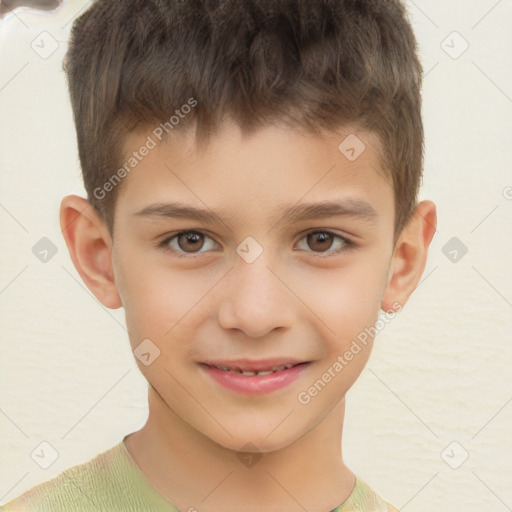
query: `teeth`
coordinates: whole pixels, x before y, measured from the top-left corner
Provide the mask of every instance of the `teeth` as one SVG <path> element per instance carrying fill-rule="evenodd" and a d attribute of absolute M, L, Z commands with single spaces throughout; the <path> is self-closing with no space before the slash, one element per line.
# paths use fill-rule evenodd
<path fill-rule="evenodd" d="M 285 364 L 287 365 L 282 365 L 271 369 L 271 370 L 262 371 L 258 372 L 250 371 L 243 371 L 238 369 L 234 369 L 223 366 L 215 366 L 224 371 L 229 371 L 241 374 L 245 376 L 263 376 L 290 368 L 294 366 L 293 364 Z"/>

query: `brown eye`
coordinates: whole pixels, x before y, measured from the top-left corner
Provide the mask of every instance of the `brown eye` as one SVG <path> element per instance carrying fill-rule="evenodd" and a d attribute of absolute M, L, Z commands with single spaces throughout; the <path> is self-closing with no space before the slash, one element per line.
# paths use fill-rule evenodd
<path fill-rule="evenodd" d="M 328 231 L 314 231 L 306 235 L 299 241 L 298 246 L 300 250 L 311 253 L 318 256 L 331 256 L 341 253 L 345 250 L 355 245 L 350 241 L 341 236 Z"/>
<path fill-rule="evenodd" d="M 318 232 L 307 235 L 307 242 L 309 247 L 313 250 L 317 252 L 322 252 L 328 250 L 332 245 L 334 237 L 330 233 L 326 232 Z"/>
<path fill-rule="evenodd" d="M 177 235 L 177 242 L 180 249 L 186 252 L 193 252 L 201 249 L 204 244 L 204 235 L 200 233 L 196 232 L 185 232 Z"/>
<path fill-rule="evenodd" d="M 177 233 L 170 237 L 159 243 L 159 247 L 168 250 L 177 256 L 185 256 L 189 255 L 193 256 L 214 250 L 218 250 L 219 247 L 211 237 L 199 231 L 183 231 Z"/>

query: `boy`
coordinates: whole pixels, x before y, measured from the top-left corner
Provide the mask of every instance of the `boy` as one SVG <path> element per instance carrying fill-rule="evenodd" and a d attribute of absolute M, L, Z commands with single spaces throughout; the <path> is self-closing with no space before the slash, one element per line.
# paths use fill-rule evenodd
<path fill-rule="evenodd" d="M 87 463 L 69 469 L 3 506 L 4 512 L 31 510 L 255 512 L 397 511 L 344 465 L 341 447 L 346 394 L 368 361 L 380 309 L 392 316 L 404 306 L 421 277 L 436 224 L 436 207 L 431 201 L 416 202 L 422 169 L 421 72 L 414 36 L 400 0 L 123 0 L 98 0 L 75 22 L 66 64 L 87 200 L 74 195 L 62 199 L 60 223 L 73 263 L 91 292 L 108 308 L 124 307 L 131 346 L 148 384 L 149 417 L 144 427 Z"/>

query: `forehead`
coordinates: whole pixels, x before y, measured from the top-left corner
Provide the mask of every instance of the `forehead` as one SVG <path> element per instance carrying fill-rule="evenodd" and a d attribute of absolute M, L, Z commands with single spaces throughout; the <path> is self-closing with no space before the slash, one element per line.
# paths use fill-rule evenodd
<path fill-rule="evenodd" d="M 119 192 L 117 210 L 127 215 L 159 203 L 163 204 L 175 201 L 210 209 L 224 218 L 236 222 L 255 215 L 261 218 L 264 213 L 267 220 L 280 216 L 286 207 L 289 214 L 291 204 L 336 200 L 343 196 L 353 206 L 360 206 L 363 211 L 366 204 L 381 214 L 393 214 L 393 191 L 390 181 L 381 166 L 381 149 L 378 137 L 369 132 L 347 128 L 318 135 L 279 126 L 267 126 L 250 135 L 243 134 L 235 124 L 226 124 L 205 144 L 198 144 L 192 132 L 177 132 L 162 141 L 155 137 L 150 127 L 131 134 L 127 139 L 125 147 L 125 159 L 136 159 L 136 165 L 127 175 Z"/>

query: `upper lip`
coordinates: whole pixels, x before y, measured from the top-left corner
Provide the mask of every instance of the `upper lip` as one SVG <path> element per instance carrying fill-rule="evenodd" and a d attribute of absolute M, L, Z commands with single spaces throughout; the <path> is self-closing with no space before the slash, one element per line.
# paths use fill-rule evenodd
<path fill-rule="evenodd" d="M 257 372 L 268 371 L 283 366 L 289 365 L 293 366 L 298 364 L 308 362 L 303 360 L 299 360 L 294 358 L 285 357 L 283 358 L 274 358 L 258 360 L 241 359 L 231 360 L 209 360 L 202 363 L 210 366 L 223 367 L 235 370 Z"/>

